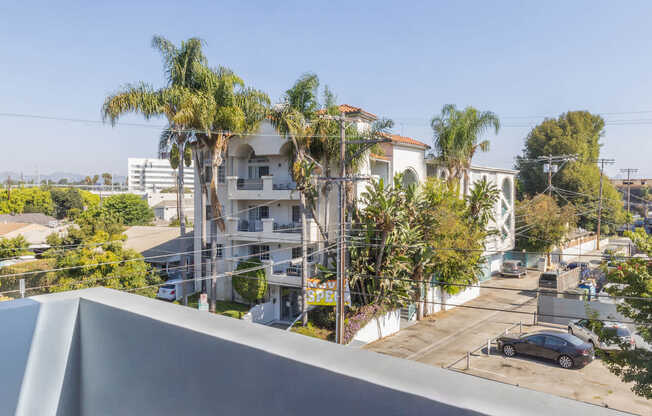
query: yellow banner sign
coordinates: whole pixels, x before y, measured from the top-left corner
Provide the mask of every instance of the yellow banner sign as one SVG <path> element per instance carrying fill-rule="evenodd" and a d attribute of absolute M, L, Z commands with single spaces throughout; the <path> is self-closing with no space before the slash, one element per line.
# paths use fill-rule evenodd
<path fill-rule="evenodd" d="M 317 279 L 308 279 L 306 293 L 307 299 L 307 303 L 311 305 L 320 305 L 324 306 L 329 305 L 336 306 L 337 284 L 337 280 L 330 280 L 322 282 Z M 344 298 L 347 305 L 351 303 L 349 290 L 348 289 L 348 285 L 345 285 L 345 291 Z"/>

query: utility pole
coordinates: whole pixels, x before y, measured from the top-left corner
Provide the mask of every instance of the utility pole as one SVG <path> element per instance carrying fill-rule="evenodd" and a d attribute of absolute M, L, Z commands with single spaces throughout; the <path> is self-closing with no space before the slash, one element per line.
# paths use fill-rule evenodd
<path fill-rule="evenodd" d="M 600 176 L 599 199 L 598 215 L 597 232 L 597 237 L 596 246 L 597 250 L 600 250 L 601 228 L 602 199 L 603 189 L 603 173 L 605 164 L 611 164 L 615 163 L 615 159 L 606 159 L 598 159 L 597 162 L 601 165 L 600 172 Z"/>
<path fill-rule="evenodd" d="M 552 156 L 550 153 L 548 156 L 548 195 L 551 196 L 552 188 L 552 181 L 551 183 L 552 177 Z"/>
<path fill-rule="evenodd" d="M 638 172 L 638 169 L 628 168 L 624 169 L 620 169 L 621 172 L 626 173 L 627 173 L 627 180 L 625 183 L 627 186 L 627 209 L 628 217 L 627 221 L 628 231 L 629 229 L 629 225 L 630 225 L 629 221 L 630 207 L 630 192 L 631 184 L 633 183 L 630 179 L 630 174 Z"/>
<path fill-rule="evenodd" d="M 344 180 L 340 180 L 339 186 L 339 257 L 337 284 L 336 313 L 337 325 L 336 343 L 343 344 L 344 304 L 344 286 L 346 278 L 345 276 L 346 268 L 346 248 L 345 229 L 346 213 L 345 188 L 346 184 Z M 344 119 L 344 113 L 340 114 L 340 178 L 346 178 L 346 143 Z"/>

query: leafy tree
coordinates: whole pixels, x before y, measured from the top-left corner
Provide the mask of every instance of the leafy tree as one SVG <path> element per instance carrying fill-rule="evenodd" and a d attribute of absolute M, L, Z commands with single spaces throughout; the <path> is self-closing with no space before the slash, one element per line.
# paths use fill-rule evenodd
<path fill-rule="evenodd" d="M 649 260 L 632 258 L 620 264 L 617 269 L 609 274 L 608 278 L 609 282 L 618 283 L 607 289 L 609 295 L 626 297 L 615 306 L 619 312 L 634 323 L 638 334 L 646 343 L 652 344 L 652 264 Z M 607 342 L 620 345 L 620 349 L 612 351 L 599 353 L 611 372 L 617 375 L 626 383 L 634 383 L 632 390 L 635 394 L 652 400 L 652 351 L 642 348 L 632 349 L 612 333 L 602 329 L 599 334 Z M 625 235 L 633 241 L 639 250 L 652 257 L 652 238 L 640 228 L 634 232 L 626 231 Z"/>
<path fill-rule="evenodd" d="M 10 199 L 8 190 L 0 190 L 0 214 L 14 214 L 39 212 L 50 216 L 54 211 L 54 205 L 52 199 L 48 190 L 36 187 L 30 187 L 28 188 L 16 188 L 11 190 Z"/>
<path fill-rule="evenodd" d="M 493 129 L 497 135 L 500 128 L 500 122 L 496 114 L 489 111 L 481 112 L 471 106 L 459 111 L 454 104 L 447 104 L 441 109 L 441 114 L 432 118 L 431 124 L 434 134 L 434 146 L 438 157 L 448 168 L 450 181 L 459 181 L 464 177 L 464 195 L 468 194 L 469 182 L 468 172 L 473 157 L 478 150 L 485 152 L 489 150 L 489 140 L 479 140 L 489 129 Z"/>
<path fill-rule="evenodd" d="M 483 177 L 482 179 L 475 182 L 469 194 L 465 196 L 467 207 L 467 220 L 474 224 L 477 229 L 485 230 L 490 223 L 495 221 L 494 211 L 494 207 L 499 198 L 500 192 L 496 186 Z"/>
<path fill-rule="evenodd" d="M 115 215 L 119 219 L 121 223 L 128 226 L 137 225 L 144 225 L 150 223 L 154 216 L 153 211 L 148 205 L 147 201 L 143 199 L 139 196 L 134 194 L 119 194 L 108 197 L 104 200 L 102 208 L 111 214 Z"/>
<path fill-rule="evenodd" d="M 23 255 L 28 253 L 29 244 L 23 235 L 19 235 L 12 238 L 0 238 L 0 259 L 15 257 Z"/>
<path fill-rule="evenodd" d="M 85 209 L 97 207 L 100 205 L 100 197 L 99 195 L 89 191 L 85 190 L 78 190 L 82 198 L 84 207 Z"/>
<path fill-rule="evenodd" d="M 79 215 L 75 220 L 75 225 L 69 228 L 62 237 L 52 233 L 46 240 L 54 247 L 45 254 L 54 260 L 54 268 L 67 268 L 48 274 L 45 285 L 52 286 L 48 291 L 55 292 L 98 286 L 103 286 L 121 290 L 135 289 L 158 284 L 162 281 L 152 270 L 139 253 L 123 247 L 123 241 L 127 238 L 122 232 L 124 228 L 117 216 L 103 208 L 90 208 Z M 155 286 L 136 292 L 148 296 L 154 296 L 156 292 Z"/>
<path fill-rule="evenodd" d="M 549 263 L 550 253 L 553 248 L 561 245 L 566 239 L 569 232 L 575 224 L 575 219 L 573 208 L 569 205 L 559 207 L 553 198 L 545 194 L 539 194 L 531 198 L 526 198 L 516 204 L 516 229 L 521 231 L 517 233 L 516 244 L 517 248 L 538 252 L 546 252 Z"/>
<path fill-rule="evenodd" d="M 50 190 L 51 198 L 54 203 L 54 209 L 55 215 L 59 220 L 68 217 L 71 209 L 76 209 L 80 211 L 84 210 L 84 204 L 83 199 L 79 191 L 73 188 L 60 189 L 54 188 Z"/>
<path fill-rule="evenodd" d="M 265 271 L 262 267 L 262 262 L 257 258 L 251 258 L 244 261 L 241 261 L 236 268 L 236 271 L 258 268 L 259 269 L 243 272 L 238 274 L 234 274 L 232 279 L 233 283 L 233 287 L 236 292 L 251 304 L 259 299 L 263 298 L 267 291 L 267 281 Z"/>
<path fill-rule="evenodd" d="M 461 289 L 446 283 L 465 284 L 476 282 L 481 271 L 483 247 L 487 232 L 469 212 L 474 211 L 481 218 L 492 217 L 484 210 L 493 210 L 498 195 L 489 187 L 485 196 L 489 201 L 479 201 L 480 191 L 473 200 L 477 204 L 471 207 L 467 201 L 459 198 L 457 188 L 433 179 L 420 186 L 404 186 L 401 175 L 397 175 L 391 187 L 385 186 L 382 180 L 372 183 L 362 195 L 360 208 L 354 217 L 350 273 L 352 287 L 361 295 L 357 297 L 358 302 L 364 304 L 388 303 L 393 305 L 406 303 L 414 300 L 419 304 L 418 319 L 423 318 L 426 283 L 433 275 L 447 293 L 456 293 Z"/>
<path fill-rule="evenodd" d="M 516 167 L 518 171 L 518 194 L 531 196 L 544 191 L 547 187 L 547 173 L 543 172 L 542 163 L 533 163 L 532 160 L 543 156 L 554 155 L 577 155 L 577 159 L 561 165 L 559 171 L 552 178 L 552 185 L 560 190 L 564 196 L 557 196 L 557 204 L 564 205 L 571 201 L 579 214 L 578 226 L 595 231 L 597 222 L 597 203 L 599 195 L 600 170 L 595 162 L 600 154 L 600 138 L 603 134 L 604 121 L 600 116 L 584 111 L 571 111 L 561 115 L 556 119 L 547 119 L 531 130 L 526 138 L 522 156 L 517 159 Z M 602 224 L 610 225 L 612 230 L 624 220 L 621 198 L 615 187 L 607 180 L 603 180 L 603 199 Z"/>

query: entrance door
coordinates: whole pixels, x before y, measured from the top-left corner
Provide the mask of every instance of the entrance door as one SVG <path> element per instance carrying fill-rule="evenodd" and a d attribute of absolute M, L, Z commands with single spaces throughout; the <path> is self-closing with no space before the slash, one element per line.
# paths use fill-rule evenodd
<path fill-rule="evenodd" d="M 298 290 L 294 288 L 282 287 L 281 290 L 281 321 L 291 321 L 295 319 L 300 313 L 299 308 L 299 299 Z"/>

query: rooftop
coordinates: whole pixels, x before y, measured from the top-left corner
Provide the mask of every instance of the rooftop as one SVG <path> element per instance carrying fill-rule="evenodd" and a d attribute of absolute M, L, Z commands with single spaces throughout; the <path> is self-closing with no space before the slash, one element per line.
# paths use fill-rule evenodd
<path fill-rule="evenodd" d="M 40 213 L 25 213 L 21 214 L 0 214 L 0 223 L 19 223 L 38 224 L 46 226 L 52 221 L 56 221 L 56 218 Z"/>
<path fill-rule="evenodd" d="M 392 143 L 404 144 L 416 146 L 424 148 L 428 150 L 431 146 L 427 144 L 409 137 L 399 135 L 395 134 L 383 134 L 384 137 L 391 139 Z"/>
<path fill-rule="evenodd" d="M 192 251 L 193 242 L 192 235 L 192 228 L 187 228 L 185 239 L 180 239 L 180 231 L 178 227 L 156 226 L 133 226 L 128 228 L 125 232 L 127 239 L 124 244 L 125 248 L 133 249 L 146 257 L 156 256 L 161 262 L 169 261 L 173 257 L 179 257 L 177 253 L 183 251 L 188 252 Z M 180 244 L 183 244 L 184 250 L 180 250 Z M 169 258 L 164 256 L 170 254 Z"/>
<path fill-rule="evenodd" d="M 90 415 L 119 414 L 165 415 L 262 414 L 270 416 L 306 413 L 316 416 L 372 414 L 376 416 L 401 414 L 420 415 L 535 415 L 564 414 L 601 416 L 622 414 L 613 410 L 371 352 L 328 342 L 268 327 L 106 288 L 92 288 L 0 303 L 1 365 L 0 414 L 37 415 Z"/>

